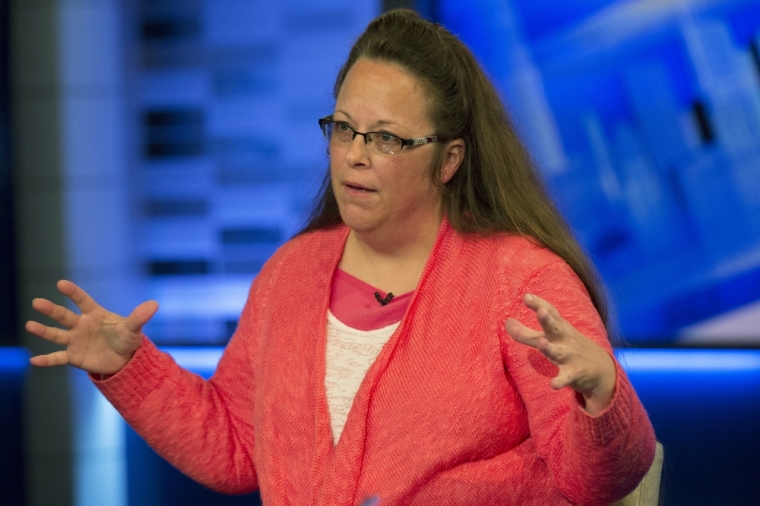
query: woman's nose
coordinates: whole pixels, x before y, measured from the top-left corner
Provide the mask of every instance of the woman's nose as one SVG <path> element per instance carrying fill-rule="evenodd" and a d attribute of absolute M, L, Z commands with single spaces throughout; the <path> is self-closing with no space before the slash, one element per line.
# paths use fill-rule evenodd
<path fill-rule="evenodd" d="M 348 164 L 352 166 L 359 165 L 369 165 L 369 147 L 363 135 L 357 134 L 349 145 L 346 152 L 346 160 Z"/>

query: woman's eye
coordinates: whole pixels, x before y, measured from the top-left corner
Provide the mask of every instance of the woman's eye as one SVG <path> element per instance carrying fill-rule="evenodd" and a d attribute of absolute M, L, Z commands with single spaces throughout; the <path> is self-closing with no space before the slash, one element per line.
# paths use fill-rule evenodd
<path fill-rule="evenodd" d="M 394 140 L 394 136 L 390 134 L 384 133 L 380 133 L 380 140 L 385 143 L 388 143 L 393 141 Z"/>
<path fill-rule="evenodd" d="M 346 123 L 338 122 L 337 125 L 338 130 L 345 132 L 350 131 L 351 129 Z"/>

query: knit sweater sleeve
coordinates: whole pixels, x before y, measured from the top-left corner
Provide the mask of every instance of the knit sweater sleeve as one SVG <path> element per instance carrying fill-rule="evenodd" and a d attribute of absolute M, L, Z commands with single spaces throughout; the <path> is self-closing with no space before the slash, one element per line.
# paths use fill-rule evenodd
<path fill-rule="evenodd" d="M 207 380 L 178 366 L 169 355 L 160 351 L 146 337 L 128 364 L 118 373 L 103 381 L 94 381 L 97 387 L 135 430 L 158 453 L 181 471 L 202 484 L 218 491 L 228 493 L 247 493 L 259 488 L 254 463 L 253 399 L 255 385 L 252 361 L 256 353 L 256 340 L 253 334 L 256 319 L 254 303 L 257 299 L 258 278 L 253 285 L 237 330 L 227 347 L 212 378 Z"/>
<path fill-rule="evenodd" d="M 546 463 L 553 478 L 562 494 L 571 502 L 586 505 L 607 504 L 623 497 L 635 488 L 653 462 L 655 447 L 655 435 L 647 414 L 622 368 L 616 361 L 616 388 L 610 406 L 597 416 L 591 416 L 583 409 L 579 396 L 568 387 L 555 392 L 548 383 L 558 372 L 558 368 L 536 350 L 513 340 L 504 334 L 505 367 L 514 381 L 526 407 L 530 432 L 539 455 Z M 584 335 L 603 347 L 614 358 L 605 328 L 582 283 L 569 266 L 558 258 L 532 271 L 521 288 L 510 296 L 508 313 L 532 329 L 541 329 L 534 312 L 521 303 L 524 293 L 533 293 L 547 300 L 557 308 L 562 317 Z"/>

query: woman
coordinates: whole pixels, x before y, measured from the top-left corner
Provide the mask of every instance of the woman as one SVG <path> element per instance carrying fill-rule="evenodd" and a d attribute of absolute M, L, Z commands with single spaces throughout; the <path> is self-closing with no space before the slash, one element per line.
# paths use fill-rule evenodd
<path fill-rule="evenodd" d="M 29 322 L 26 329 L 38 336 L 67 346 L 66 350 L 31 359 L 38 366 L 69 364 L 84 368 L 127 420 L 160 454 L 187 474 L 210 487 L 234 494 L 260 489 L 264 504 L 354 505 L 369 496 L 379 496 L 383 504 L 605 504 L 621 498 L 635 487 L 653 461 L 655 441 L 651 423 L 613 354 L 605 331 L 603 302 L 585 258 L 541 188 L 494 91 L 468 50 L 449 32 L 401 9 L 375 19 L 356 43 L 336 80 L 334 113 L 319 122 L 329 142 L 330 169 L 318 208 L 304 231 L 277 251 L 254 281 L 237 330 L 209 382 L 183 370 L 142 335 L 141 329 L 158 308 L 154 301 L 141 304 L 126 319 L 105 310 L 71 282 L 61 281 L 58 288 L 81 308 L 81 316 L 39 298 L 32 305 L 70 330 L 64 331 Z"/>

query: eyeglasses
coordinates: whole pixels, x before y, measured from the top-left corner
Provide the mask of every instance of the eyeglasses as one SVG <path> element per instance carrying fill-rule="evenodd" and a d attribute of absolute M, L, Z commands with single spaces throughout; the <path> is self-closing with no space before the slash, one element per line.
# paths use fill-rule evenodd
<path fill-rule="evenodd" d="M 340 121 L 335 121 L 332 116 L 328 116 L 319 120 L 319 124 L 326 139 L 332 143 L 345 147 L 351 144 L 357 135 L 363 136 L 366 144 L 375 152 L 382 155 L 395 155 L 399 153 L 404 146 L 417 146 L 439 141 L 439 136 L 431 136 L 409 139 L 404 139 L 392 134 L 385 132 L 370 132 L 364 133 L 354 130 L 348 123 Z"/>

